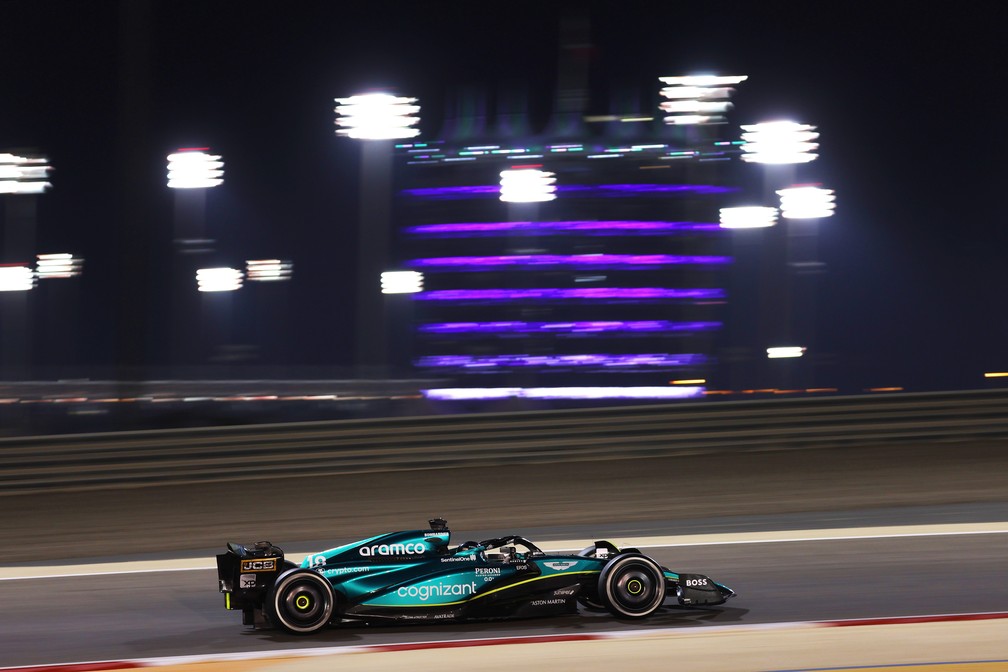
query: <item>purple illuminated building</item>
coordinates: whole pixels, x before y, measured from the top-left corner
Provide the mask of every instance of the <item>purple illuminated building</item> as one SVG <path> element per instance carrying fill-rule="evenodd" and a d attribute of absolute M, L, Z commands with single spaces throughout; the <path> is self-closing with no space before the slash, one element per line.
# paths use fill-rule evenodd
<path fill-rule="evenodd" d="M 517 236 L 557 236 L 562 235 L 587 236 L 662 236 L 686 233 L 699 234 L 704 233 L 713 235 L 721 232 L 718 223 L 706 223 L 667 221 L 576 220 L 571 221 L 503 222 L 472 222 L 418 225 L 406 227 L 404 233 L 413 238 L 467 238 Z"/>
<path fill-rule="evenodd" d="M 700 194 L 704 195 L 733 193 L 734 189 L 715 185 L 697 184 L 674 184 L 633 183 L 629 184 L 611 184 L 589 185 L 580 184 L 558 185 L 555 190 L 561 195 L 567 194 L 580 196 L 613 197 L 640 197 L 648 195 L 686 194 Z M 403 195 L 417 198 L 438 199 L 448 199 L 499 198 L 500 185 L 490 184 L 488 185 L 469 185 L 404 189 Z"/>
<path fill-rule="evenodd" d="M 719 209 L 734 188 L 724 183 L 716 162 L 703 162 L 704 151 L 682 149 L 697 138 L 678 129 L 650 128 L 663 142 L 649 144 L 648 151 L 612 152 L 604 139 L 559 145 L 540 138 L 511 139 L 453 138 L 438 142 L 405 143 L 397 148 L 402 178 L 398 192 L 398 267 L 423 273 L 425 290 L 399 301 L 412 323 L 400 329 L 399 365 L 412 367 L 411 373 L 436 377 L 452 394 L 429 391 L 431 399 L 464 399 L 584 397 L 578 390 L 591 390 L 589 398 L 634 398 L 685 398 L 702 394 L 703 385 L 665 394 L 672 380 L 708 380 L 717 365 L 715 342 L 725 319 L 727 275 L 734 258 L 717 222 Z M 499 172 L 526 163 L 555 174 L 555 199 L 544 202 L 520 203 L 500 201 Z"/>
<path fill-rule="evenodd" d="M 682 126 L 662 124 L 656 81 L 653 108 L 637 109 L 618 101 L 594 123 L 581 96 L 563 75 L 552 120 L 536 129 L 520 98 L 497 96 L 495 111 L 481 97 L 465 94 L 448 111 L 438 137 L 397 144 L 396 267 L 423 273 L 423 291 L 395 299 L 400 322 L 394 354 L 402 371 L 439 380 L 424 394 L 432 399 L 672 399 L 699 396 L 719 365 L 716 343 L 726 318 L 728 276 L 734 263 L 732 246 L 718 223 L 718 212 L 738 191 L 725 166 L 737 162 L 738 146 L 719 134 L 731 132 L 732 125 Z M 525 203 L 501 198 L 502 171 L 535 170 L 550 174 L 549 193 Z M 671 381 L 693 381 L 678 390 Z"/>
<path fill-rule="evenodd" d="M 727 264 L 731 261 L 730 257 L 703 255 L 662 255 L 606 254 L 556 255 L 542 254 L 519 254 L 515 255 L 442 257 L 411 260 L 408 264 L 411 268 L 427 271 L 483 271 L 505 268 L 571 269 L 576 270 L 592 269 L 599 270 L 639 269 L 685 265 Z"/>

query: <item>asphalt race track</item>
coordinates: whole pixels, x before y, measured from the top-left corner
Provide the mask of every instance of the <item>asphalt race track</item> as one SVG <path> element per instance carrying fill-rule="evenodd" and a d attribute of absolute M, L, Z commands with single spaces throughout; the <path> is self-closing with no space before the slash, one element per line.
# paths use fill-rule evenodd
<path fill-rule="evenodd" d="M 423 526 L 428 515 L 445 515 L 452 524 L 454 543 L 510 531 L 522 533 L 549 549 L 551 539 L 823 529 L 863 527 L 1008 521 L 1007 446 L 996 443 L 972 446 L 929 445 L 868 449 L 695 456 L 665 461 L 648 460 L 551 466 L 547 474 L 506 467 L 492 475 L 446 470 L 360 477 L 355 481 L 294 479 L 227 490 L 147 489 L 0 498 L 6 509 L 4 567 L 137 559 L 199 557 L 209 565 L 226 540 L 251 541 L 265 536 L 296 554 L 376 532 Z M 520 622 L 431 626 L 339 627 L 309 639 L 242 627 L 239 613 L 225 611 L 212 569 L 0 581 L 0 667 L 84 661 L 484 637 L 587 633 L 614 630 L 745 624 L 956 613 L 1008 611 L 1008 534 L 997 533 L 707 545 L 642 549 L 674 570 L 703 572 L 735 589 L 740 597 L 709 611 L 669 607 L 648 621 L 625 623 L 596 613 Z M 718 473 L 720 479 L 690 481 L 689 475 Z"/>
<path fill-rule="evenodd" d="M 420 626 L 344 626 L 311 638 L 295 637 L 270 630 L 253 631 L 240 625 L 240 613 L 224 611 L 213 569 L 0 581 L 0 601 L 9 607 L 0 612 L 0 665 L 9 666 L 294 648 L 488 637 L 586 633 L 613 630 L 723 625 L 1001 611 L 1008 605 L 1008 533 L 726 545 L 642 549 L 674 569 L 705 572 L 738 590 L 739 597 L 720 607 L 695 611 L 672 606 L 644 622 L 619 622 L 602 613 L 505 623 Z M 983 507 L 960 511 L 953 507 L 941 510 L 874 512 L 892 521 L 908 514 L 920 519 L 1008 514 L 1008 507 Z M 778 528 L 801 522 L 781 517 Z"/>

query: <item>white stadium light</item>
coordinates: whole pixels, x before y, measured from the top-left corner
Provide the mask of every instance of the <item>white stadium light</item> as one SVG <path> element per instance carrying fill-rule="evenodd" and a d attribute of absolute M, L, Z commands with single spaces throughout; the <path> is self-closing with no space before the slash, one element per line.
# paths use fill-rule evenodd
<path fill-rule="evenodd" d="M 714 87 L 732 85 L 740 83 L 746 80 L 747 76 L 693 75 L 685 76 L 673 76 L 659 77 L 660 81 L 670 86 L 697 87 Z"/>
<path fill-rule="evenodd" d="M 421 108 L 416 103 L 416 98 L 399 97 L 386 93 L 371 93 L 344 98 L 337 98 L 336 118 L 337 133 L 354 139 L 375 140 L 404 139 L 418 136 L 420 132 L 415 126 L 419 121 L 417 114 Z"/>
<path fill-rule="evenodd" d="M 70 253 L 58 253 L 56 254 L 37 254 L 37 276 L 39 280 L 46 279 L 65 278 L 80 276 L 84 259 L 76 258 Z"/>
<path fill-rule="evenodd" d="M 790 121 L 774 121 L 742 126 L 743 154 L 741 158 L 748 162 L 771 164 L 787 164 L 806 163 L 814 160 L 819 156 L 813 152 L 819 147 L 815 141 L 819 136 L 814 126 Z"/>
<path fill-rule="evenodd" d="M 47 159 L 40 157 L 32 157 L 15 155 L 10 153 L 0 153 L 0 194 L 41 194 L 52 186 L 48 179 L 48 173 L 51 169 Z"/>
<path fill-rule="evenodd" d="M 175 189 L 210 188 L 223 184 L 223 163 L 221 156 L 209 154 L 205 148 L 184 148 L 168 156 L 168 187 Z"/>
<path fill-rule="evenodd" d="M 768 347 L 766 350 L 768 359 L 789 358 L 797 358 L 802 357 L 806 350 L 806 347 L 796 346 L 783 346 L 779 347 Z"/>
<path fill-rule="evenodd" d="M 292 275 L 293 263 L 277 259 L 266 259 L 264 260 L 248 260 L 246 263 L 246 276 L 249 281 L 284 281 L 290 279 Z"/>
<path fill-rule="evenodd" d="M 665 123 L 671 125 L 698 125 L 714 123 L 722 119 L 718 116 L 706 115 L 699 115 L 683 114 L 681 115 L 676 115 L 665 118 Z"/>
<path fill-rule="evenodd" d="M 423 274 L 415 271 L 388 271 L 381 273 L 381 292 L 384 294 L 398 294 L 417 293 L 423 290 Z"/>
<path fill-rule="evenodd" d="M 831 217 L 835 208 L 835 195 L 833 190 L 820 187 L 816 185 L 804 185 L 782 189 L 775 192 L 780 196 L 781 206 L 781 216 L 790 219 L 813 219 Z"/>
<path fill-rule="evenodd" d="M 519 168 L 500 172 L 500 200 L 504 202 L 544 202 L 554 200 L 556 196 L 555 173 L 531 168 Z"/>
<path fill-rule="evenodd" d="M 35 281 L 35 275 L 30 267 L 21 265 L 5 265 L 0 267 L 0 291 L 6 292 L 11 291 L 23 291 L 30 290 L 34 287 Z"/>
<path fill-rule="evenodd" d="M 670 86 L 661 90 L 661 94 L 670 99 L 689 99 L 693 100 L 710 99 L 722 99 L 730 97 L 733 89 L 729 88 L 712 88 L 696 86 Z"/>
<path fill-rule="evenodd" d="M 731 103 L 724 101 L 707 101 L 691 99 L 684 100 L 672 100 L 661 103 L 659 106 L 663 111 L 670 113 L 690 113 L 713 114 L 723 114 L 731 107 Z"/>
<path fill-rule="evenodd" d="M 777 208 L 761 206 L 741 206 L 720 209 L 720 227 L 727 229 L 760 228 L 765 228 L 775 226 L 777 219 Z"/>
<path fill-rule="evenodd" d="M 661 89 L 661 94 L 670 100 L 663 102 L 658 107 L 668 115 L 664 120 L 667 125 L 697 125 L 721 123 L 725 121 L 725 113 L 733 107 L 728 99 L 735 90 L 730 85 L 737 84 L 745 80 L 746 76 L 695 75 L 679 77 L 663 77 L 659 78 L 666 86 Z"/>
<path fill-rule="evenodd" d="M 222 292 L 239 290 L 243 283 L 243 276 L 241 271 L 237 269 L 225 267 L 219 267 L 215 268 L 197 269 L 196 278 L 199 292 Z"/>

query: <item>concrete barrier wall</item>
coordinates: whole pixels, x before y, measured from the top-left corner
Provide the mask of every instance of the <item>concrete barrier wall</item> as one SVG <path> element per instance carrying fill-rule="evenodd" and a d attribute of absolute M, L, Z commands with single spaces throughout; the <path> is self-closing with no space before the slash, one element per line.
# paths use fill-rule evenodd
<path fill-rule="evenodd" d="M 1008 391 L 983 391 L 789 399 L 732 402 L 720 401 L 615 408 L 345 421 L 20 438 L 0 440 L 0 495 L 63 490 L 80 490 L 142 485 L 265 479 L 297 474 L 324 475 L 412 469 L 650 457 L 714 452 L 788 449 L 897 442 L 1008 438 Z"/>

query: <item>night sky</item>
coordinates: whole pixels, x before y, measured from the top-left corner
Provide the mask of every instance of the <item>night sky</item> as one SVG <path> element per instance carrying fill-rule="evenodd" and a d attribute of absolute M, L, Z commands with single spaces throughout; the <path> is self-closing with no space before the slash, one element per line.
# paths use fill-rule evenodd
<path fill-rule="evenodd" d="M 125 0 L 121 3 L 105 1 L 0 0 L 0 151 L 36 147 L 54 164 L 53 189 L 38 200 L 38 251 L 73 252 L 85 257 L 72 348 L 59 350 L 42 366 L 157 366 L 165 363 L 167 251 L 170 247 L 173 196 L 164 185 L 164 156 L 178 146 L 209 146 L 226 161 L 225 184 L 208 196 L 208 225 L 224 261 L 277 256 L 294 260 L 291 342 L 280 365 L 336 368 L 351 363 L 352 334 L 345 331 L 353 298 L 353 239 L 357 216 L 358 148 L 333 134 L 333 98 L 380 86 L 421 99 L 424 137 L 437 136 L 446 99 L 463 89 L 525 88 L 534 124 L 546 124 L 555 94 L 560 18 L 571 14 L 589 17 L 592 36 L 589 113 L 603 114 L 613 91 L 631 89 L 652 98 L 660 76 L 701 71 L 749 75 L 733 99 L 732 125 L 785 117 L 818 126 L 821 157 L 800 173 L 837 191 L 838 214 L 823 223 L 820 242 L 829 271 L 820 299 L 826 346 L 844 365 L 848 385 L 930 389 L 982 387 L 984 371 L 1008 370 L 1005 251 L 1008 240 L 1002 206 L 1008 133 L 1002 89 L 1008 58 L 1003 39 L 1008 7 L 956 2 L 928 8 L 918 3 L 533 3 L 417 2 L 387 3 Z"/>

